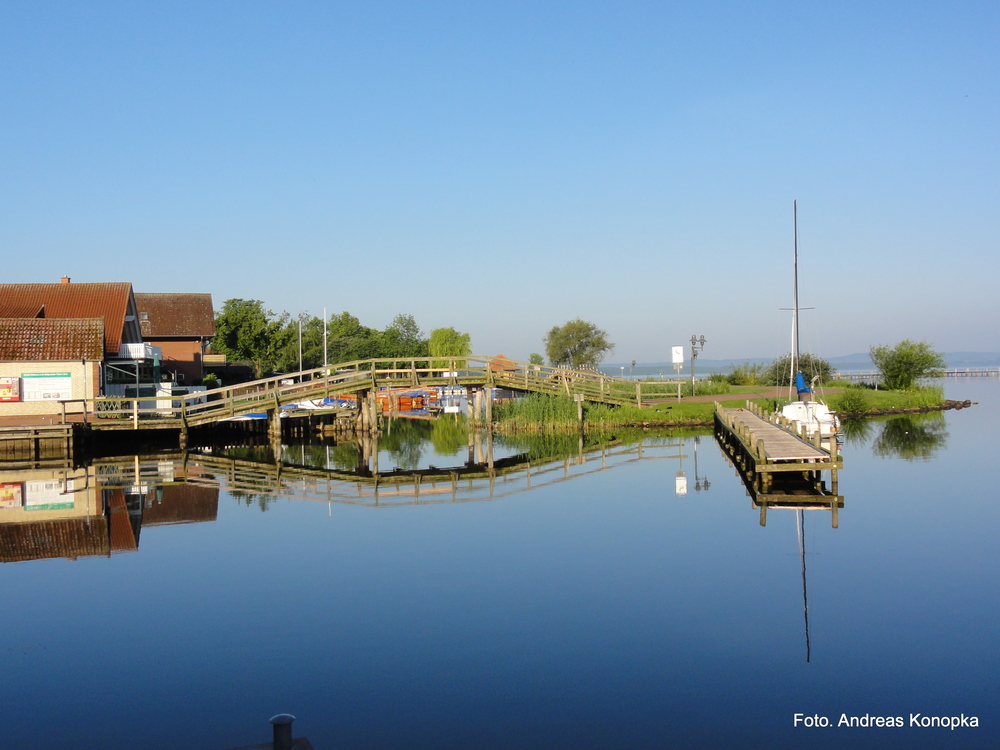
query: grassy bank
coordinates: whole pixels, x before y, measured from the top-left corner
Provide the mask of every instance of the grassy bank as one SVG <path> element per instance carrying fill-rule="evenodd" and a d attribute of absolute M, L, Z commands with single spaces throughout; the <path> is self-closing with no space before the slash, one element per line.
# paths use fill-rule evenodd
<path fill-rule="evenodd" d="M 617 429 L 629 427 L 711 426 L 716 402 L 681 401 L 672 403 L 660 403 L 642 407 L 584 404 L 584 421 L 587 429 Z M 940 387 L 933 386 L 909 391 L 877 391 L 850 386 L 824 399 L 832 409 L 844 416 L 854 418 L 951 408 Z M 531 432 L 547 430 L 574 430 L 579 427 L 577 404 L 568 397 L 534 394 L 524 398 L 494 406 L 493 415 L 498 428 L 508 432 Z M 719 401 L 723 407 L 743 407 L 748 397 L 734 389 Z M 767 410 L 780 409 L 789 399 L 758 398 L 750 400 Z"/>

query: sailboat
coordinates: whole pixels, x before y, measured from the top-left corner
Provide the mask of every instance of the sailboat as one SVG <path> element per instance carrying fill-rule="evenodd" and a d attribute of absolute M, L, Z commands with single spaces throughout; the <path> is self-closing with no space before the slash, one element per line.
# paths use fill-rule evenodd
<path fill-rule="evenodd" d="M 799 368 L 800 360 L 799 337 L 799 316 L 797 254 L 797 202 L 793 200 L 794 254 L 792 348 L 789 395 L 794 384 L 797 399 L 783 407 L 780 413 L 781 418 L 799 434 L 804 428 L 808 438 L 814 438 L 818 432 L 821 439 L 834 438 L 840 431 L 840 423 L 838 417 L 824 403 L 814 400 L 813 388 L 816 378 L 808 382 Z"/>

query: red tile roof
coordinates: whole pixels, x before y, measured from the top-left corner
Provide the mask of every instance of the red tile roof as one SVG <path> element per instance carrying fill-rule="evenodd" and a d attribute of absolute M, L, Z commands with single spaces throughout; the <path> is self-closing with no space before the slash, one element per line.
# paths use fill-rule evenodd
<path fill-rule="evenodd" d="M 63 361 L 87 359 L 99 360 L 104 358 L 104 322 L 101 318 L 75 319 L 0 318 L 0 361 Z"/>
<path fill-rule="evenodd" d="M 53 284 L 0 284 L 0 318 L 35 317 L 43 306 L 42 317 L 49 319 L 82 318 L 103 318 L 105 327 L 104 336 L 105 351 L 108 355 L 117 356 L 124 332 L 125 320 L 132 294 L 131 283 L 57 283 Z"/>
<path fill-rule="evenodd" d="M 210 337 L 215 334 L 214 314 L 211 294 L 199 293 L 135 293 L 135 298 L 143 339 L 159 337 L 183 337 L 187 338 Z"/>
<path fill-rule="evenodd" d="M 101 516 L 91 518 L 77 518 L 28 523 L 0 523 L 0 563 L 64 557 L 71 558 L 95 555 L 107 556 L 111 553 L 107 519 Z"/>
<path fill-rule="evenodd" d="M 142 527 L 212 521 L 217 520 L 219 487 L 204 487 L 187 484 L 171 484 L 162 487 L 162 494 L 151 489 L 143 514 Z"/>

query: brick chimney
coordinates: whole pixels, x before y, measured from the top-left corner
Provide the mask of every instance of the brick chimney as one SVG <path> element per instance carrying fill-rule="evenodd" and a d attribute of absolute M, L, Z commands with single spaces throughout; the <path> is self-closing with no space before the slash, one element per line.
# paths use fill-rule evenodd
<path fill-rule="evenodd" d="M 60 280 L 62 284 L 69 284 L 71 280 L 69 276 L 62 276 Z"/>

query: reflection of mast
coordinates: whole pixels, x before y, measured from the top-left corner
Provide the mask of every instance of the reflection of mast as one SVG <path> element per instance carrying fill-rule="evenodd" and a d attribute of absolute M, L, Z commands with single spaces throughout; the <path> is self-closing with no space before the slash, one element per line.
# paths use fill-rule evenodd
<path fill-rule="evenodd" d="M 805 630 L 807 664 L 810 660 L 810 646 L 807 595 L 806 574 L 805 546 L 804 533 L 804 509 L 797 509 L 797 526 L 799 547 L 802 575 L 804 616 Z"/>

